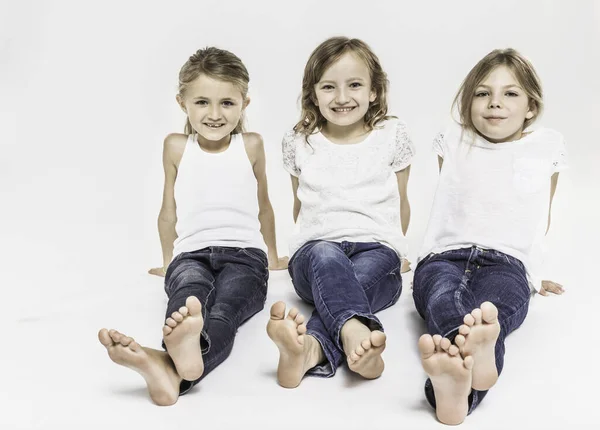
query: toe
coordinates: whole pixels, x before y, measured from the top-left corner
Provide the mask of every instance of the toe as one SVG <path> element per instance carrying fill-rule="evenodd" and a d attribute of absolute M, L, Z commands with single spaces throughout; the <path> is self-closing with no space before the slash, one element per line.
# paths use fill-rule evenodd
<path fill-rule="evenodd" d="M 460 334 L 456 336 L 454 341 L 455 345 L 461 348 L 465 345 L 466 340 L 464 336 L 461 334 Z"/>
<path fill-rule="evenodd" d="M 107 329 L 104 328 L 99 331 L 98 336 L 99 341 L 106 347 L 110 346 L 113 342 L 111 338 Z"/>
<path fill-rule="evenodd" d="M 467 336 L 470 332 L 470 327 L 467 325 L 461 325 L 459 328 L 459 334 L 463 336 Z"/>
<path fill-rule="evenodd" d="M 272 305 L 270 311 L 271 319 L 276 320 L 281 320 L 284 318 L 285 314 L 285 310 L 286 306 L 284 302 L 280 301 L 278 301 Z"/>
<path fill-rule="evenodd" d="M 173 319 L 171 318 L 167 318 L 165 323 L 169 326 L 169 327 L 174 328 L 177 326 L 177 322 Z"/>
<path fill-rule="evenodd" d="M 184 306 L 184 307 L 179 308 L 178 312 L 183 316 L 187 316 L 189 312 L 187 307 Z"/>
<path fill-rule="evenodd" d="M 140 345 L 138 343 L 134 341 L 133 341 L 129 344 L 129 348 L 133 351 L 137 352 L 138 351 L 141 349 Z"/>
<path fill-rule="evenodd" d="M 184 318 L 183 315 L 178 312 L 173 312 L 171 318 L 175 320 L 175 321 L 179 323 L 183 321 Z"/>
<path fill-rule="evenodd" d="M 481 324 L 482 322 L 482 314 L 481 309 L 477 308 L 471 312 L 472 318 L 473 316 L 476 325 Z"/>
<path fill-rule="evenodd" d="M 355 362 L 360 358 L 358 354 L 355 353 L 357 352 L 352 352 L 349 357 L 353 362 Z"/>
<path fill-rule="evenodd" d="M 463 362 L 465 368 L 470 370 L 473 368 L 474 364 L 474 360 L 472 356 L 466 356 Z"/>
<path fill-rule="evenodd" d="M 295 322 L 300 325 L 301 324 L 305 321 L 305 317 L 301 314 L 298 314 L 294 319 Z"/>
<path fill-rule="evenodd" d="M 436 346 L 435 346 L 433 338 L 429 334 L 425 334 L 420 337 L 418 343 L 418 347 L 421 354 L 422 358 L 426 359 L 433 355 L 435 351 Z"/>
<path fill-rule="evenodd" d="M 115 330 L 110 330 L 109 333 L 110 336 L 115 343 L 119 343 L 121 339 L 123 336 L 121 333 Z"/>
<path fill-rule="evenodd" d="M 288 314 L 288 319 L 294 320 L 298 314 L 299 312 L 300 311 L 296 308 L 291 308 Z"/>
<path fill-rule="evenodd" d="M 163 335 L 168 335 L 172 332 L 172 328 L 168 326 L 164 325 L 166 326 L 163 326 Z"/>
<path fill-rule="evenodd" d="M 368 339 L 366 339 L 361 342 L 360 346 L 366 351 L 370 349 L 371 349 L 372 345 L 370 338 Z"/>
<path fill-rule="evenodd" d="M 189 314 L 189 315 L 194 316 L 201 315 L 201 311 L 202 307 L 200 302 L 197 297 L 193 296 L 191 296 L 186 299 L 186 307 L 188 308 Z"/>
<path fill-rule="evenodd" d="M 442 338 L 440 342 L 440 346 L 442 349 L 443 350 L 447 352 L 451 345 L 451 344 L 450 340 L 444 337 L 445 338 Z"/>
<path fill-rule="evenodd" d="M 384 345 L 386 341 L 386 335 L 382 332 L 377 330 L 372 332 L 371 333 L 370 340 L 372 345 L 375 347 L 379 347 Z"/>
<path fill-rule="evenodd" d="M 359 345 L 356 349 L 355 352 L 358 356 L 362 356 L 365 352 L 365 349 L 361 348 L 363 347 Z"/>
<path fill-rule="evenodd" d="M 455 345 L 451 345 L 448 349 L 448 353 L 450 356 L 454 356 L 458 354 L 459 350 L 459 348 Z"/>
<path fill-rule="evenodd" d="M 437 334 L 432 337 L 435 347 L 436 350 L 439 351 L 441 350 L 440 345 L 440 343 L 442 339 L 441 335 Z"/>
<path fill-rule="evenodd" d="M 483 302 L 480 309 L 481 309 L 482 317 L 483 321 L 487 323 L 492 323 L 496 322 L 498 315 L 498 311 L 496 307 L 493 303 L 489 302 Z"/>
<path fill-rule="evenodd" d="M 306 325 L 302 324 L 302 325 L 297 326 L 297 332 L 299 335 L 303 335 L 307 332 L 307 328 Z"/>
<path fill-rule="evenodd" d="M 469 326 L 473 326 L 475 323 L 475 318 L 470 314 L 468 314 L 464 317 L 463 321 L 465 325 Z"/>
<path fill-rule="evenodd" d="M 121 345 L 126 346 L 128 346 L 133 340 L 132 338 L 127 336 L 123 336 L 120 341 Z"/>

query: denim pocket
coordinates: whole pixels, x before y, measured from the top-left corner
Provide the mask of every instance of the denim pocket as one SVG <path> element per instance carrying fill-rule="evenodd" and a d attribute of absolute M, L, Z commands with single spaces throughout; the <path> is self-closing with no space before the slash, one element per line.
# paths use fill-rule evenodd
<path fill-rule="evenodd" d="M 248 247 L 250 248 L 240 248 L 240 251 L 246 256 L 258 262 L 262 265 L 266 267 L 268 267 L 268 259 L 266 253 L 260 249 L 256 248 Z"/>

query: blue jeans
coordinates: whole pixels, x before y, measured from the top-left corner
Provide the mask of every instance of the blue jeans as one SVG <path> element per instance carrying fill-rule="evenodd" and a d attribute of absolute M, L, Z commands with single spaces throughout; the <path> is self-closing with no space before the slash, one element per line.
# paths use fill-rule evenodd
<path fill-rule="evenodd" d="M 226 359 L 230 354 L 238 327 L 256 313 L 263 309 L 266 298 L 269 273 L 267 256 L 262 250 L 255 248 L 240 248 L 212 246 L 193 252 L 185 252 L 176 256 L 169 266 L 165 278 L 165 291 L 168 297 L 166 317 L 170 317 L 172 313 L 182 307 L 189 296 L 196 296 L 201 301 L 204 324 L 200 341 L 204 364 L 204 373 L 197 381 L 182 381 L 179 394 L 185 394 L 197 383 Z"/>
<path fill-rule="evenodd" d="M 345 355 L 340 338 L 341 329 L 345 322 L 355 316 L 372 330 L 384 330 L 381 323 L 373 314 L 392 305 L 399 299 L 401 291 L 400 260 L 393 249 L 378 243 L 364 243 L 317 241 L 306 242 L 293 256 L 288 268 L 296 293 L 305 301 L 314 305 L 315 309 L 307 325 L 307 333 L 318 339 L 327 361 L 311 369 L 306 373 L 326 377 L 333 376 L 337 368 L 344 360 Z"/>
<path fill-rule="evenodd" d="M 498 318 L 501 329 L 495 348 L 495 357 L 498 374 L 503 370 L 505 347 L 504 341 L 507 335 L 518 328 L 523 322 L 526 316 L 531 295 L 524 266 L 518 259 L 492 249 L 484 249 L 473 247 L 449 251 L 438 254 L 430 254 L 418 264 L 414 274 L 413 285 L 413 297 L 418 312 L 426 322 L 428 334 L 439 334 L 453 341 L 465 315 L 486 301 L 492 302 L 498 309 Z M 486 395 L 487 391 L 472 390 L 469 399 L 469 414 L 473 411 Z M 429 378 L 425 385 L 425 394 L 430 404 L 435 408 L 435 398 L 432 384 Z"/>

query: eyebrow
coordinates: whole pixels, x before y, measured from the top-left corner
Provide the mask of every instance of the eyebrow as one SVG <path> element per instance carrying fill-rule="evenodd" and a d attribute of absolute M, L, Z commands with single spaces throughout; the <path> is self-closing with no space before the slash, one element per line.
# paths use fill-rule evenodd
<path fill-rule="evenodd" d="M 348 79 L 347 78 L 346 82 L 357 81 L 365 81 L 365 79 L 358 77 L 353 77 Z M 335 83 L 335 81 L 331 80 L 323 80 L 318 82 L 319 84 L 328 83 Z"/>
<path fill-rule="evenodd" d="M 513 87 L 517 88 L 522 90 L 522 89 L 519 85 L 515 84 L 510 84 L 503 87 L 501 88 L 505 89 Z M 476 87 L 476 88 L 480 88 L 481 87 L 490 89 L 493 88 L 487 85 L 481 84 Z"/>
<path fill-rule="evenodd" d="M 206 97 L 202 96 L 199 96 L 192 99 L 195 101 L 199 100 L 203 100 L 210 101 L 210 99 Z M 229 101 L 234 102 L 237 100 L 233 98 L 226 97 L 226 98 L 221 99 L 218 101 Z"/>

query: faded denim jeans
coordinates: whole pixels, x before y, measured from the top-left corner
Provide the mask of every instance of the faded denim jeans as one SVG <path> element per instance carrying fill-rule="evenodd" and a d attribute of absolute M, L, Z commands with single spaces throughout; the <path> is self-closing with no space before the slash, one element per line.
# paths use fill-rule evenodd
<path fill-rule="evenodd" d="M 204 324 L 200 340 L 204 364 L 204 373 L 197 381 L 182 381 L 179 394 L 184 394 L 228 357 L 232 349 L 235 336 L 240 325 L 254 315 L 263 309 L 266 298 L 269 273 L 267 256 L 262 250 L 255 248 L 244 248 L 212 246 L 193 252 L 185 252 L 177 255 L 169 265 L 165 278 L 165 291 L 168 297 L 167 317 L 184 305 L 189 296 L 196 296 L 202 304 L 202 313 Z"/>
<path fill-rule="evenodd" d="M 315 309 L 307 325 L 307 334 L 316 337 L 322 348 L 327 361 L 309 370 L 307 374 L 329 377 L 334 375 L 338 366 L 344 361 L 345 357 L 340 337 L 341 329 L 345 322 L 355 316 L 372 330 L 383 330 L 382 324 L 373 314 L 394 304 L 400 296 L 402 285 L 400 273 L 400 260 L 394 250 L 377 242 L 365 243 L 318 241 L 310 241 L 302 246 L 293 256 L 288 267 L 297 294 L 305 301 L 314 305 Z"/>
<path fill-rule="evenodd" d="M 475 246 L 468 248 L 448 251 L 438 254 L 431 254 L 419 262 L 414 274 L 413 285 L 413 297 L 417 311 L 426 322 L 428 334 L 438 334 L 453 341 L 465 315 L 486 301 L 493 303 L 498 309 L 498 318 L 501 328 L 495 349 L 496 366 L 499 376 L 503 368 L 505 351 L 505 337 L 522 324 L 527 314 L 531 294 L 523 264 L 516 258 L 492 249 L 484 249 Z M 487 391 L 472 390 L 469 399 L 469 414 L 473 411 L 486 395 Z M 432 382 L 428 379 L 425 385 L 425 394 L 430 404 L 435 408 L 435 397 Z"/>

